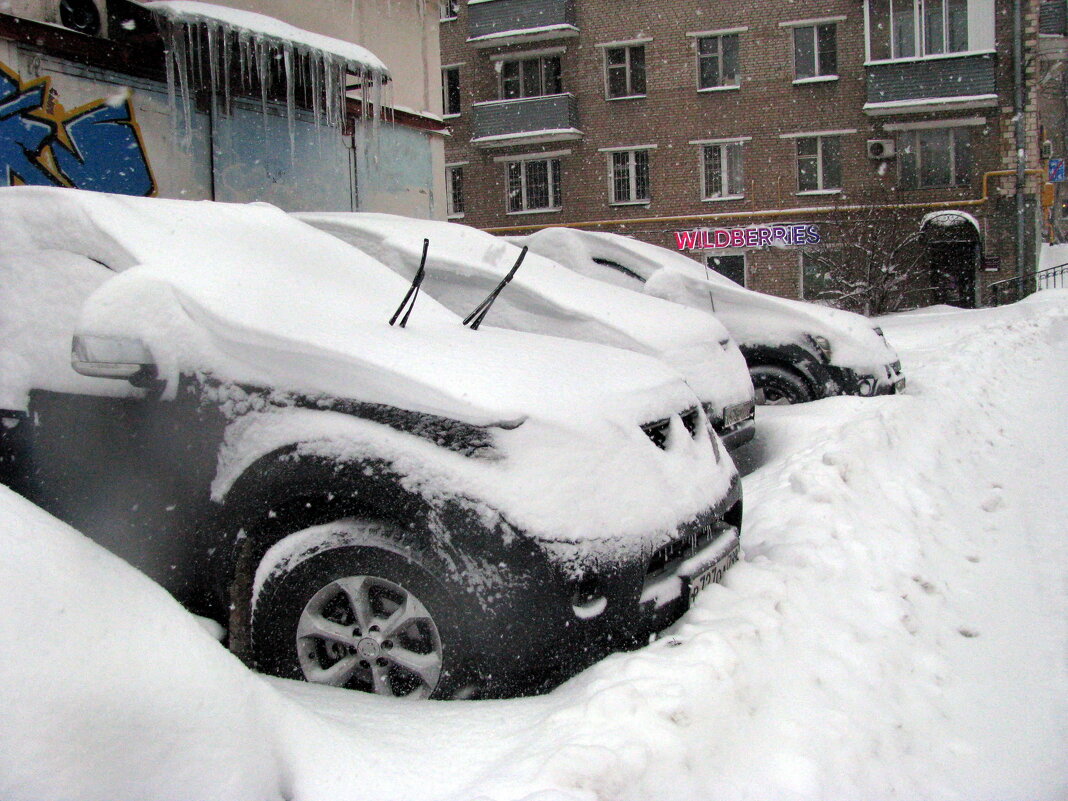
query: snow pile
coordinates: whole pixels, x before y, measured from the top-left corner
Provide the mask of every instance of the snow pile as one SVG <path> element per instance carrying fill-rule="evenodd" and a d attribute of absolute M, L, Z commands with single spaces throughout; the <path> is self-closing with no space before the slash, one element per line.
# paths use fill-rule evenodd
<path fill-rule="evenodd" d="M 562 228 L 548 228 L 527 237 L 510 238 L 516 244 L 527 244 L 531 249 L 581 274 L 643 291 L 648 294 L 707 311 L 711 310 L 742 345 L 780 345 L 798 343 L 810 348 L 807 335 L 822 335 L 830 341 L 834 350 L 833 363 L 865 374 L 880 373 L 884 365 L 896 360 L 896 355 L 873 330 L 870 321 L 860 315 L 803 302 L 776 297 L 748 290 L 683 254 L 619 235 Z"/>
<path fill-rule="evenodd" d="M 370 110 L 376 125 L 382 100 L 382 86 L 390 76 L 385 64 L 366 48 L 343 40 L 310 32 L 258 13 L 192 0 L 158 0 L 144 5 L 161 17 L 160 27 L 164 42 L 168 88 L 175 124 L 179 118 L 177 104 L 180 100 L 186 138 L 191 135 L 193 106 L 197 89 L 206 78 L 209 83 L 213 105 L 229 108 L 231 92 L 259 90 L 265 115 L 269 96 L 279 84 L 285 95 L 292 147 L 294 132 L 294 118 L 297 102 L 310 102 L 316 125 L 342 126 L 348 89 L 347 75 L 355 75 L 360 86 L 364 119 Z M 240 85 L 231 88 L 231 74 L 239 75 Z"/>
<path fill-rule="evenodd" d="M 217 643 L 154 582 L 8 490 L 0 486 L 0 607 L 0 709 L 0 796 L 9 801 L 50 799 L 218 799 L 280 800 L 283 771 L 267 722 L 285 702 Z"/>
<path fill-rule="evenodd" d="M 1041 250 L 1039 270 L 1043 270 L 1063 265 L 1068 264 L 1068 244 L 1054 244 L 1042 243 Z"/>
<path fill-rule="evenodd" d="M 486 319 L 487 323 L 509 329 L 599 343 L 657 357 L 679 372 L 700 398 L 720 408 L 752 399 L 753 390 L 744 359 L 721 323 L 709 314 L 627 291 L 589 279 L 538 254 L 529 251 L 517 273 L 497 299 Z M 423 290 L 457 314 L 466 315 L 497 286 L 520 256 L 520 248 L 502 239 L 462 224 L 417 220 L 393 215 L 362 213 L 302 213 L 297 218 L 343 239 L 411 281 L 420 264 L 424 239 L 430 240 Z"/>

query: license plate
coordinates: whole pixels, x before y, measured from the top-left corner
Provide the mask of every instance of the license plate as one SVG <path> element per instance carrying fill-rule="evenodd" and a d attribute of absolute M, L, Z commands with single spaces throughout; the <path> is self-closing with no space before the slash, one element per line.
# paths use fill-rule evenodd
<path fill-rule="evenodd" d="M 700 573 L 693 576 L 690 581 L 689 590 L 689 600 L 692 605 L 698 594 L 708 587 L 721 581 L 726 572 L 739 559 L 740 547 L 739 543 L 735 541 L 730 549 L 713 564 Z"/>
<path fill-rule="evenodd" d="M 749 418 L 753 410 L 753 404 L 747 401 L 724 408 L 724 412 L 723 427 L 729 427 Z"/>

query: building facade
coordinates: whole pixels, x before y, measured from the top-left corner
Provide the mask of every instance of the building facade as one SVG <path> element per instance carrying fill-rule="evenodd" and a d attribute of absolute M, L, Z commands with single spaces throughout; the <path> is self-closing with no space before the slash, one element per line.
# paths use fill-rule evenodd
<path fill-rule="evenodd" d="M 226 0 L 216 5 L 223 20 L 229 8 L 267 15 L 312 37 L 317 33 L 370 49 L 369 60 L 384 64 L 389 75 L 377 124 L 356 90 L 351 92 L 341 118 L 324 125 L 325 88 L 321 62 L 314 72 L 307 47 L 256 48 L 248 32 L 219 26 L 182 29 L 189 69 L 177 78 L 160 17 L 127 0 L 9 0 L 0 4 L 0 184 L 42 183 L 176 198 L 271 202 L 287 210 L 368 210 L 428 217 L 444 217 L 444 132 L 440 115 L 438 16 L 433 0 L 327 0 L 310 4 L 277 0 Z M 283 58 L 293 57 L 288 86 Z M 272 76 L 260 82 L 259 67 Z M 360 83 L 350 69 L 345 80 Z"/>
<path fill-rule="evenodd" d="M 623 233 L 694 256 L 753 289 L 788 297 L 835 300 L 831 284 L 849 285 L 862 229 L 868 233 L 864 248 L 875 254 L 893 251 L 898 261 L 874 270 L 910 273 L 897 306 L 939 301 L 974 306 L 990 283 L 1034 269 L 1040 225 L 1039 200 L 1043 176 L 1034 74 L 1038 42 L 1039 0 L 1019 0 L 1019 37 L 1026 74 L 1020 98 L 1014 91 L 1015 0 L 774 0 L 750 5 L 681 0 L 629 4 L 624 14 L 611 0 L 444 0 L 441 15 L 443 107 L 452 134 L 445 146 L 449 217 L 494 232 L 523 234 L 551 224 Z M 1025 171 L 1017 199 L 1017 166 Z"/>

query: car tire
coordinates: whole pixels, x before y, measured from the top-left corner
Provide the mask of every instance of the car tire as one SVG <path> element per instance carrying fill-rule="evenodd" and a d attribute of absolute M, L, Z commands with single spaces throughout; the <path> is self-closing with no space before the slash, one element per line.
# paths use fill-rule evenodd
<path fill-rule="evenodd" d="M 256 668 L 273 675 L 388 695 L 415 698 L 471 697 L 472 656 L 461 623 L 460 612 L 442 584 L 415 554 L 402 555 L 377 544 L 334 547 L 313 553 L 295 564 L 285 561 L 270 571 L 251 603 L 251 653 Z M 366 524 L 380 535 L 382 524 Z"/>
<path fill-rule="evenodd" d="M 792 372 L 782 368 L 773 366 L 760 366 L 751 368 L 750 372 L 754 387 L 763 398 L 762 405 L 789 405 L 808 402 L 813 400 L 813 395 L 808 385 L 802 377 Z"/>

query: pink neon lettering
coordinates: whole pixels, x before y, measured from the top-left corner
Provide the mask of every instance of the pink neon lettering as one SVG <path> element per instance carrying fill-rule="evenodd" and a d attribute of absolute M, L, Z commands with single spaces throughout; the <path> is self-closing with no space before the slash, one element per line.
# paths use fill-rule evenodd
<path fill-rule="evenodd" d="M 678 250 L 694 249 L 696 245 L 698 231 L 675 231 L 675 236 Z"/>
<path fill-rule="evenodd" d="M 730 237 L 730 244 L 734 247 L 741 247 L 745 246 L 745 231 L 742 229 L 729 229 Z"/>
<path fill-rule="evenodd" d="M 730 243 L 730 232 L 725 229 L 715 229 L 713 232 L 713 243 L 715 248 L 722 248 L 727 247 Z"/>

